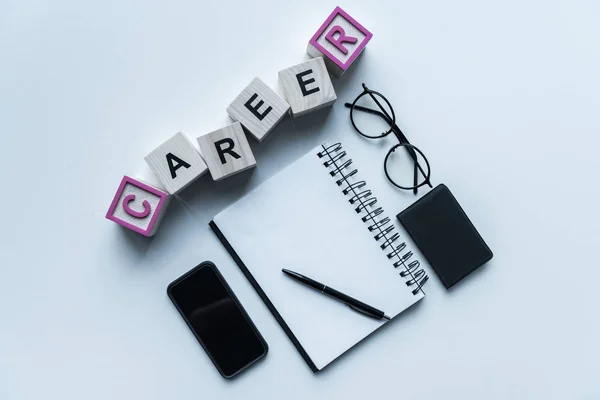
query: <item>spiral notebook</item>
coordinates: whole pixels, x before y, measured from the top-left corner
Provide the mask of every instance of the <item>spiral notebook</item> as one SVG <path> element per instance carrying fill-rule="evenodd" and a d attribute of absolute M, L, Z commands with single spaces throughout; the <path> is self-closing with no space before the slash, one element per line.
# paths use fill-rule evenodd
<path fill-rule="evenodd" d="M 362 175 L 340 143 L 319 146 L 217 215 L 209 224 L 254 287 L 309 366 L 316 373 L 386 323 L 354 312 L 346 306 L 288 278 L 281 272 L 282 267 L 299 272 L 384 311 L 393 318 L 424 297 L 422 286 L 428 277 L 401 234 L 395 220 L 389 217 L 380 199 L 375 198 L 375 188 L 369 186 L 368 177 Z"/>

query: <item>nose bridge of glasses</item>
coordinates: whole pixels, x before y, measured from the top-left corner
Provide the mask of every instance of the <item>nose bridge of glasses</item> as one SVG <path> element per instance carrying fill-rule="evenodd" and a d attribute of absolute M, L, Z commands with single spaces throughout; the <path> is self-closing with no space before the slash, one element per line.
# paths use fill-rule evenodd
<path fill-rule="evenodd" d="M 408 140 L 407 139 L 403 134 L 400 129 L 395 125 L 397 124 L 393 124 L 392 127 L 392 131 L 400 144 L 405 144 L 403 143 L 409 144 Z M 412 148 L 409 148 L 409 152 L 413 152 Z"/>

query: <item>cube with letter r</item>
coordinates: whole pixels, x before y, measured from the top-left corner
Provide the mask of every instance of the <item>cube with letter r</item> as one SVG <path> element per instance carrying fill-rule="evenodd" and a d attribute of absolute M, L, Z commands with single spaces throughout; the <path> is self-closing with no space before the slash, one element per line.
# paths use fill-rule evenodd
<path fill-rule="evenodd" d="M 336 7 L 310 40 L 307 49 L 307 53 L 314 57 L 323 57 L 328 70 L 335 76 L 339 78 L 343 75 L 361 53 L 373 35 L 340 7 Z"/>
<path fill-rule="evenodd" d="M 255 166 L 256 162 L 240 122 L 235 123 L 197 138 L 201 152 L 208 167 L 210 173 L 214 180 L 219 180 Z"/>
<path fill-rule="evenodd" d="M 147 237 L 152 236 L 155 234 L 165 213 L 170 197 L 167 193 L 128 176 L 124 176 L 106 215 L 106 218 L 122 226 Z"/>

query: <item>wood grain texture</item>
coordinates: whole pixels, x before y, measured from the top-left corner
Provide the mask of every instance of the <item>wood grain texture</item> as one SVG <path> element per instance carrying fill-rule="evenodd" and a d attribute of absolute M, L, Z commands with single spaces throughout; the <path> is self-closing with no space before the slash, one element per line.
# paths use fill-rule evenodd
<path fill-rule="evenodd" d="M 146 236 L 153 236 L 157 231 L 162 221 L 171 198 L 168 194 L 153 187 L 154 190 L 161 192 L 166 201 L 160 204 L 161 196 L 150 192 L 132 182 L 128 182 L 122 188 L 121 192 L 116 194 L 116 198 L 115 207 L 110 214 L 112 220 L 120 225 L 137 232 Z M 134 211 L 140 212 L 144 210 L 143 202 L 147 201 L 151 210 L 148 215 L 140 218 L 130 214 L 125 209 L 124 203 L 125 197 L 130 195 L 135 196 L 135 200 L 127 205 Z M 150 232 L 146 231 L 151 227 Z"/>
<path fill-rule="evenodd" d="M 208 171 L 208 167 L 190 141 L 180 132 L 173 136 L 145 157 L 145 160 L 150 167 L 170 194 L 176 194 L 180 192 Z M 173 155 L 188 165 L 180 164 L 177 160 L 172 158 Z M 173 174 L 170 167 L 174 167 Z"/>
<path fill-rule="evenodd" d="M 344 74 L 345 70 L 343 69 L 330 59 L 327 54 L 324 54 L 310 43 L 309 43 L 307 47 L 307 54 L 313 57 L 322 57 L 324 60 L 327 69 L 332 76 L 339 78 Z"/>
<path fill-rule="evenodd" d="M 234 121 L 239 121 L 247 132 L 254 138 L 260 142 L 283 118 L 289 110 L 290 106 L 270 88 L 258 78 L 254 78 L 251 82 L 227 108 L 227 112 Z"/>
<path fill-rule="evenodd" d="M 337 98 L 329 75 L 322 57 L 318 57 L 286 69 L 279 72 L 279 81 L 283 89 L 286 101 L 290 104 L 292 114 L 294 117 L 301 116 L 333 104 Z M 306 82 L 302 85 L 300 81 Z"/>
<path fill-rule="evenodd" d="M 236 122 L 233 124 L 225 127 L 197 138 L 201 152 L 212 176 L 214 180 L 219 180 L 255 166 L 256 162 L 240 122 Z"/>

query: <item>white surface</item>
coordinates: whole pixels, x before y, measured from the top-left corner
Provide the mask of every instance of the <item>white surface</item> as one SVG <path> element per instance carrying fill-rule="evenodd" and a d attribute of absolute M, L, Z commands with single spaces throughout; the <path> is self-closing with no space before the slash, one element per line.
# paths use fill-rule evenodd
<path fill-rule="evenodd" d="M 394 269 L 392 261 L 385 256 L 392 250 L 383 251 L 380 247 L 392 234 L 376 242 L 361 218 L 373 209 L 391 204 L 392 197 L 377 197 L 378 203 L 357 214 L 348 200 L 352 195 L 343 196 L 342 189 L 348 185 L 340 187 L 335 184 L 341 173 L 334 178 L 329 174 L 336 166 L 325 167 L 322 163 L 329 158 L 319 158 L 316 154 L 324 150 L 322 146 L 318 146 L 306 155 L 214 218 L 216 224 L 282 317 L 317 368 L 322 369 L 374 331 L 383 326 L 385 322 L 358 315 L 342 303 L 330 300 L 284 275 L 281 270 L 285 268 L 298 272 L 352 296 L 385 312 L 393 318 L 423 298 L 423 293 L 411 294 L 414 287 L 405 284 L 411 277 L 401 278 L 398 273 L 405 268 Z M 349 184 L 365 180 L 376 194 L 379 182 L 372 175 L 361 173 L 348 178 Z M 341 171 L 345 174 L 356 168 L 354 164 Z M 343 148 L 351 155 L 356 149 Z M 341 166 L 349 157 L 336 162 Z M 374 220 L 384 219 L 384 213 Z M 394 247 L 402 242 L 397 240 Z"/>
<path fill-rule="evenodd" d="M 333 107 L 296 120 L 285 119 L 262 144 L 252 143 L 258 167 L 216 183 L 207 174 L 181 194 L 185 207 L 174 200 L 158 233 L 151 241 L 125 231 L 103 218 L 123 174 L 148 174 L 143 157 L 175 131 L 185 131 L 193 138 L 227 124 L 226 106 L 255 75 L 274 87 L 278 71 L 302 61 L 308 41 L 337 2 L 308 0 L 301 4 L 276 1 L 239 2 L 71 1 L 6 0 L 0 3 L 0 95 L 1 167 L 4 192 L 0 284 L 0 399 L 326 399 L 330 398 L 477 399 L 594 399 L 600 397 L 599 367 L 600 347 L 598 244 L 600 240 L 598 203 L 600 78 L 600 4 L 596 1 L 428 1 L 344 2 L 343 7 L 375 35 L 352 69 L 334 83 L 339 100 Z M 423 149 L 431 161 L 434 182 L 447 183 L 496 255 L 489 265 L 448 293 L 433 275 L 424 300 L 317 376 L 312 374 L 262 302 L 206 225 L 211 217 L 339 129 L 353 135 L 343 102 L 355 99 L 362 81 L 388 96 L 409 139 Z M 267 340 L 271 349 L 266 359 L 233 382 L 222 380 L 169 302 L 165 292 L 168 283 L 206 258 L 215 261 Z"/>

